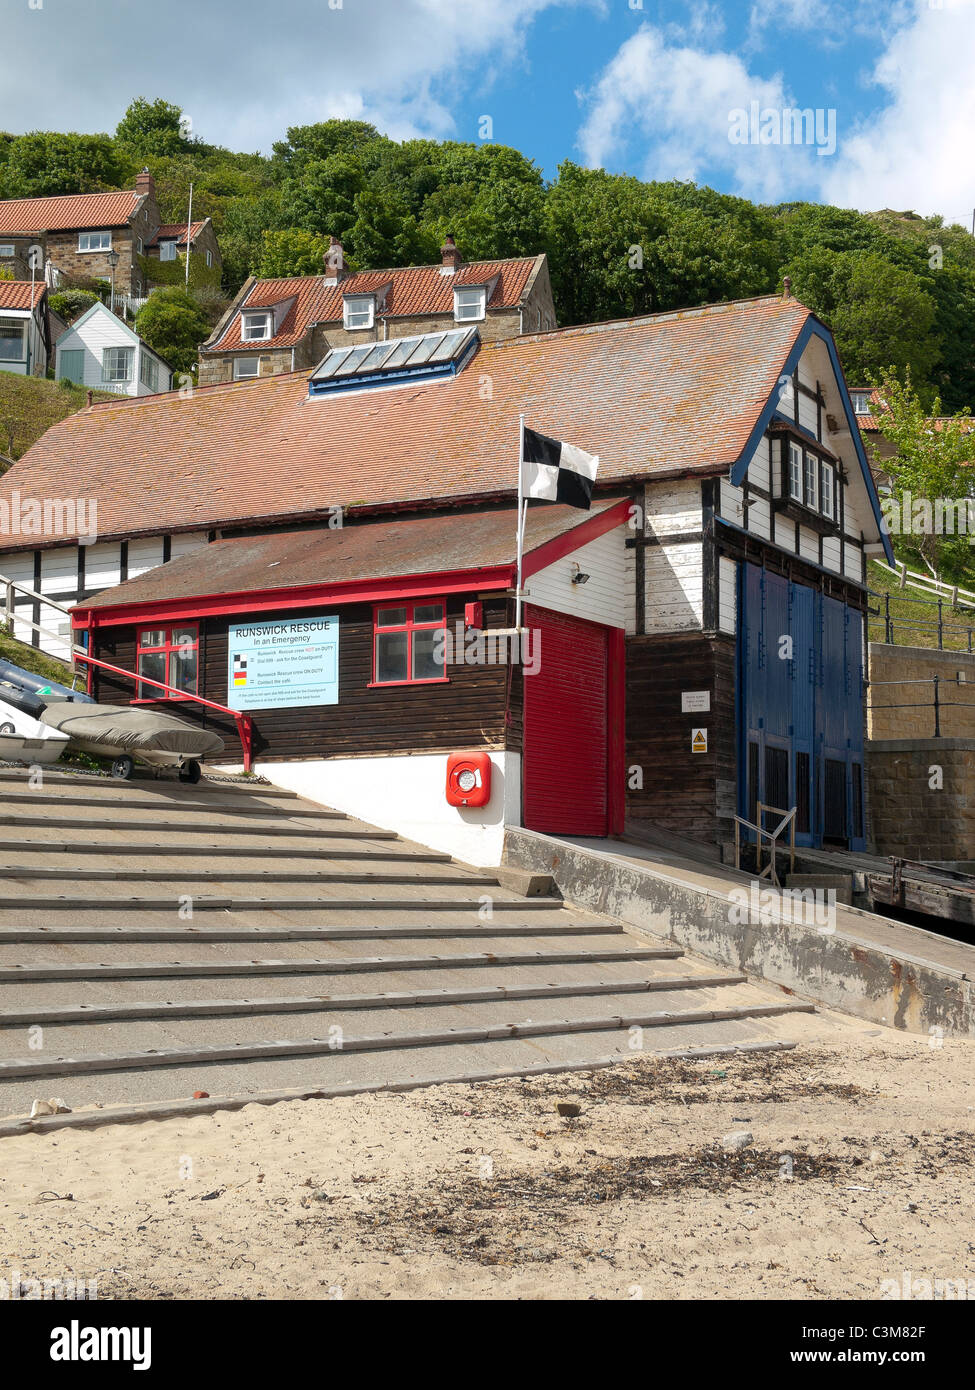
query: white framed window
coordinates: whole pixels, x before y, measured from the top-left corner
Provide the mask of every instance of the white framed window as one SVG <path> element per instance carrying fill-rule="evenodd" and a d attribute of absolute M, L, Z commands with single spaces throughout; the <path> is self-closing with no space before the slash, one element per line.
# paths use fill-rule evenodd
<path fill-rule="evenodd" d="M 800 502 L 804 501 L 802 464 L 803 456 L 802 449 L 796 444 L 789 442 L 789 494 L 791 498 Z"/>
<path fill-rule="evenodd" d="M 111 250 L 112 246 L 112 234 L 110 230 L 79 232 L 78 251 L 86 253 Z"/>
<path fill-rule="evenodd" d="M 258 357 L 236 357 L 233 364 L 233 375 L 235 380 L 257 378 L 260 374 L 260 362 Z"/>
<path fill-rule="evenodd" d="M 834 519 L 834 470 L 832 465 L 824 461 L 821 464 L 821 508 L 823 516 L 830 519 Z"/>
<path fill-rule="evenodd" d="M 374 295 L 363 295 L 359 296 L 349 296 L 344 299 L 343 308 L 344 327 L 348 330 L 369 329 L 374 326 L 375 300 Z"/>
<path fill-rule="evenodd" d="M 241 337 L 243 341 L 255 341 L 267 339 L 271 336 L 271 314 L 265 310 L 260 312 L 244 312 L 241 316 Z"/>
<path fill-rule="evenodd" d="M 454 294 L 454 317 L 456 322 L 479 321 L 485 317 L 486 297 L 486 287 L 455 287 Z"/>
<path fill-rule="evenodd" d="M 805 495 L 804 499 L 805 505 L 813 509 L 818 508 L 819 482 L 819 462 L 816 456 L 807 452 L 805 456 Z"/>
<path fill-rule="evenodd" d="M 144 251 L 144 244 L 141 236 L 136 238 L 136 248 L 137 254 L 142 255 Z"/>
<path fill-rule="evenodd" d="M 206 264 L 208 268 L 212 268 L 213 260 L 212 251 L 208 249 L 205 254 L 206 254 Z"/>
<path fill-rule="evenodd" d="M 156 359 L 144 350 L 141 355 L 140 380 L 150 391 L 154 392 L 158 391 L 159 375 L 159 365 Z"/>
<path fill-rule="evenodd" d="M 855 414 L 870 414 L 870 397 L 871 393 L 868 391 L 855 391 L 851 392 L 851 400 Z"/>
<path fill-rule="evenodd" d="M 132 379 L 134 349 L 130 347 L 111 347 L 103 349 L 102 370 L 102 380 L 106 383 L 129 383 Z"/>
<path fill-rule="evenodd" d="M 170 262 L 177 260 L 177 244 L 175 240 L 166 240 L 159 243 L 159 258 L 161 262 Z"/>
<path fill-rule="evenodd" d="M 0 246 L 0 258 L 12 258 L 15 254 L 15 244 L 3 243 Z"/>
<path fill-rule="evenodd" d="M 28 321 L 24 319 L 14 318 L 0 318 L 0 362 L 21 361 L 26 358 L 25 344 L 25 333 Z"/>

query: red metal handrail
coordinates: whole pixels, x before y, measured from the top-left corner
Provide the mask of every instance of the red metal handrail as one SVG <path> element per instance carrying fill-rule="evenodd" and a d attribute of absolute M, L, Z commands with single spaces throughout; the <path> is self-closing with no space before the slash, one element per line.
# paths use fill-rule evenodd
<path fill-rule="evenodd" d="M 242 747 L 245 773 L 252 771 L 252 747 L 253 731 L 251 719 L 249 715 L 143 675 L 111 664 L 90 655 L 82 649 L 76 647 L 73 653 L 74 658 L 133 680 L 137 686 L 143 683 L 190 701 L 225 714 L 231 715 L 235 720 Z"/>

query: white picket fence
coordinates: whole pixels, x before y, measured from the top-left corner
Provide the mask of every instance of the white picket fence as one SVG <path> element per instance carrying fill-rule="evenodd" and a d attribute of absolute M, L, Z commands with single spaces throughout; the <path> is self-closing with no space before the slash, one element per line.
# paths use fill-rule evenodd
<path fill-rule="evenodd" d="M 975 608 L 975 592 L 936 579 L 931 576 L 908 570 L 904 562 L 899 562 L 893 567 L 876 559 L 875 563 L 882 569 L 898 578 L 901 589 L 907 587 L 933 597 L 947 600 L 954 607 L 964 607 Z"/>

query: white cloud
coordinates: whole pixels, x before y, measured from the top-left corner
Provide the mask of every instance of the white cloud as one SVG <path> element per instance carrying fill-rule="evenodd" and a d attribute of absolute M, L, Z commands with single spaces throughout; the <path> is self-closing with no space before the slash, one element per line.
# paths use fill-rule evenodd
<path fill-rule="evenodd" d="M 344 115 L 372 121 L 397 138 L 417 134 L 476 138 L 476 131 L 458 130 L 453 108 L 462 89 L 474 79 L 485 92 L 497 67 L 523 61 L 525 37 L 533 19 L 548 8 L 601 7 L 602 0 L 277 0 L 170 0 L 163 7 L 131 4 L 131 0 L 103 0 L 83 5 L 74 0 L 46 0 L 42 9 L 30 9 L 25 1 L 5 8 L 3 43 L 0 53 L 0 128 L 18 132 L 26 128 L 112 130 L 134 95 L 160 96 L 184 106 L 201 138 L 235 148 L 267 150 L 288 126 Z M 44 58 L 43 104 L 38 104 L 37 63 L 22 60 L 25 53 Z"/>
<path fill-rule="evenodd" d="M 750 73 L 738 55 L 670 44 L 659 29 L 647 24 L 623 44 L 601 75 L 589 97 L 590 109 L 579 136 L 579 144 L 588 165 L 624 166 L 646 178 L 697 178 L 727 173 L 736 190 L 764 200 L 785 197 L 795 182 L 807 179 L 816 156 L 809 147 L 733 143 L 729 138 L 732 113 L 758 103 L 759 109 L 781 110 L 794 105 L 779 73 L 765 79 Z"/>
<path fill-rule="evenodd" d="M 943 0 L 943 8 L 918 7 L 892 35 L 872 74 L 873 81 L 888 95 L 883 107 L 846 138 L 841 130 L 839 154 L 822 172 L 822 196 L 829 201 L 863 209 L 890 208 L 940 214 L 968 225 L 975 200 L 972 151 L 975 144 L 975 84 L 972 80 L 972 56 L 975 51 L 975 0 Z"/>

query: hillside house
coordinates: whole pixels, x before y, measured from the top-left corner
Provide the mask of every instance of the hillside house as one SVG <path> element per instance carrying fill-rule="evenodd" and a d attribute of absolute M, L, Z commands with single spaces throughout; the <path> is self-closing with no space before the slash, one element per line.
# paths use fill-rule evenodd
<path fill-rule="evenodd" d="M 482 342 L 501 341 L 523 333 L 553 330 L 557 325 L 546 256 L 465 264 L 452 236 L 443 245 L 440 265 L 348 272 L 341 244 L 333 237 L 324 275 L 271 280 L 249 279 L 200 351 L 199 384 L 212 384 L 312 368 L 331 347 L 363 345 L 477 323 Z"/>
<path fill-rule="evenodd" d="M 47 287 L 44 282 L 16 281 L 0 280 L 0 370 L 28 376 L 44 377 L 53 354 L 54 326 L 48 304 Z"/>
<path fill-rule="evenodd" d="M 61 335 L 56 348 L 56 376 L 86 387 L 132 397 L 149 395 L 169 391 L 174 369 L 103 303 L 95 303 Z"/>
<path fill-rule="evenodd" d="M 186 253 L 186 229 L 161 224 L 154 180 L 146 168 L 137 175 L 134 190 L 0 201 L 0 267 L 8 266 L 19 281 L 31 279 L 31 263 L 52 288 L 65 280 L 114 279 L 116 294 L 140 300 L 154 283 L 151 260 L 174 259 Z M 220 266 L 219 250 L 209 218 L 194 223 L 191 241 L 192 253 L 201 255 L 207 266 Z M 110 256 L 118 256 L 113 269 Z"/>
<path fill-rule="evenodd" d="M 505 823 L 561 834 L 651 833 L 717 853 L 731 841 L 735 812 L 754 819 L 758 802 L 797 809 L 799 843 L 865 845 L 863 665 L 867 554 L 889 554 L 876 493 L 830 332 L 808 309 L 786 295 L 482 343 L 477 324 L 360 349 L 332 348 L 316 369 L 140 401 L 100 403 L 52 428 L 0 484 L 0 504 L 26 483 L 47 495 L 98 495 L 98 538 L 83 546 L 73 536 L 0 537 L 0 570 L 41 594 L 74 605 L 74 630 L 96 659 L 179 684 L 182 716 L 214 723 L 234 746 L 234 719 L 193 704 L 194 695 L 252 714 L 252 751 L 268 779 L 477 863 L 497 862 Z M 514 626 L 514 509 L 520 414 L 530 427 L 600 456 L 591 512 L 533 503 L 527 517 L 522 651 L 493 662 L 476 644 Z M 443 791 L 452 756 L 478 753 L 491 793 L 483 807 L 450 805 Z M 98 669 L 91 687 L 103 701 L 153 697 Z M 20 596 L 23 615 L 49 613 L 41 599 Z"/>

